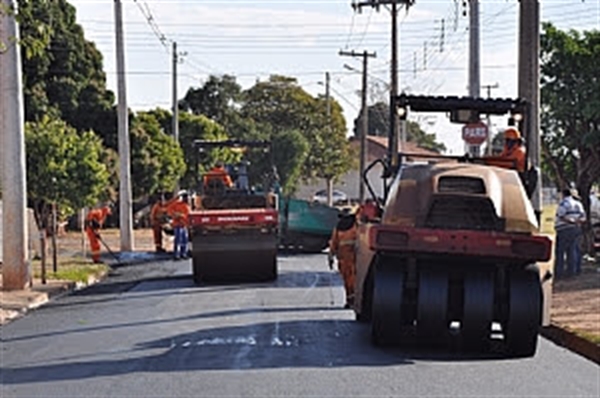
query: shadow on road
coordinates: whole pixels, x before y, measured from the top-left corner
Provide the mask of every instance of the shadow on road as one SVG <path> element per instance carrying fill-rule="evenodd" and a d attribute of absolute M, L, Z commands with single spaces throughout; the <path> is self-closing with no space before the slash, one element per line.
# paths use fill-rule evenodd
<path fill-rule="evenodd" d="M 128 351 L 56 358 L 54 364 L 2 369 L 2 381 L 6 385 L 116 376 L 139 372 L 185 372 L 194 371 L 293 368 L 319 368 L 372 367 L 410 365 L 418 361 L 477 361 L 499 359 L 499 355 L 467 355 L 449 350 L 432 352 L 426 349 L 406 347 L 384 349 L 372 346 L 369 341 L 369 327 L 349 320 L 295 320 L 287 322 L 269 322 L 238 326 L 215 328 L 170 336 L 137 344 Z M 210 316 L 226 316 L 228 312 L 204 314 Z M 295 311 L 318 310 L 314 308 L 300 308 Z M 105 359 L 112 354 L 116 359 Z M 122 358 L 125 353 L 129 358 Z"/>
<path fill-rule="evenodd" d="M 232 327 L 217 328 L 172 336 L 139 344 L 128 353 L 131 358 L 122 359 L 123 351 L 116 354 L 120 359 L 91 359 L 88 355 L 85 361 L 80 358 L 72 362 L 65 358 L 56 358 L 57 363 L 34 366 L 2 369 L 2 382 L 6 385 L 117 376 L 137 372 L 187 372 L 191 371 L 290 368 L 328 368 L 358 366 L 391 366 L 412 364 L 411 360 L 395 352 L 389 353 L 378 350 L 362 341 L 364 333 L 356 332 L 362 326 L 350 321 L 315 320 L 309 321 L 274 322 Z"/>

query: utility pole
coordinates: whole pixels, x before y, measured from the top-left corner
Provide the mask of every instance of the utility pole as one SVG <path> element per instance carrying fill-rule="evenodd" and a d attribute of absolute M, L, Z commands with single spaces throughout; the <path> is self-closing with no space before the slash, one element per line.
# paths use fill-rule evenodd
<path fill-rule="evenodd" d="M 328 133 L 332 132 L 331 131 L 331 126 L 330 117 L 331 113 L 330 96 L 330 73 L 326 71 L 325 76 L 325 85 L 326 107 L 326 120 Z M 327 178 L 326 180 L 327 186 L 326 191 L 327 189 L 327 202 L 328 206 L 333 206 L 333 178 Z"/>
<path fill-rule="evenodd" d="M 120 238 L 121 251 L 132 251 L 134 247 L 133 237 L 132 206 L 129 134 L 128 113 L 126 90 L 123 24 L 121 0 L 115 0 L 115 16 L 116 44 L 118 88 L 118 148 L 120 168 L 119 194 Z"/>
<path fill-rule="evenodd" d="M 541 162 L 540 147 L 541 147 L 539 127 L 540 123 L 540 78 L 539 74 L 540 34 L 540 8 L 538 0 L 520 0 L 519 48 L 519 66 L 518 89 L 519 97 L 526 99 L 531 106 L 529 117 L 525 117 L 521 129 L 528 141 L 527 146 L 528 157 L 530 164 L 538 170 L 538 180 L 532 198 L 532 203 L 539 220 L 541 213 L 541 177 L 539 173 Z"/>
<path fill-rule="evenodd" d="M 492 153 L 492 127 L 491 118 L 490 114 L 487 114 L 487 118 L 488 134 L 486 142 L 486 155 L 491 155 Z M 487 90 L 487 98 L 490 99 L 491 97 L 491 89 L 495 89 L 499 87 L 499 85 L 497 82 L 492 85 L 484 85 L 481 87 Z"/>
<path fill-rule="evenodd" d="M 28 235 L 27 227 L 26 192 L 26 171 L 24 129 L 24 115 L 19 34 L 17 23 L 14 15 L 7 14 L 0 16 L 0 42 L 6 46 L 6 50 L 0 55 L 0 125 L 2 162 L 3 238 L 2 264 L 3 290 L 20 290 L 26 287 L 30 280 L 30 276 L 27 239 Z M 16 0 L 3 0 L 0 4 L 8 10 L 17 10 Z"/>
<path fill-rule="evenodd" d="M 475 98 L 480 98 L 480 46 L 479 23 L 479 0 L 469 0 L 470 21 L 469 28 L 470 45 L 469 48 L 469 96 Z M 474 156 L 480 156 L 480 146 L 476 145 L 468 146 L 468 153 Z"/>
<path fill-rule="evenodd" d="M 178 91 L 177 84 L 178 68 L 179 56 L 177 52 L 177 43 L 173 41 L 172 46 L 172 67 L 173 71 L 172 76 L 172 113 L 173 111 L 172 126 L 173 136 L 176 142 L 179 143 L 178 113 Z"/>
<path fill-rule="evenodd" d="M 354 52 L 340 51 L 339 54 L 341 56 L 362 57 L 363 61 L 362 81 L 361 102 L 361 116 L 360 155 L 359 178 L 359 203 L 363 205 L 365 198 L 365 183 L 363 177 L 367 161 L 367 147 L 368 125 L 367 89 L 368 61 L 369 56 L 370 57 L 376 58 L 376 53 L 370 53 L 365 50 L 361 53 Z"/>
<path fill-rule="evenodd" d="M 390 107 L 390 126 L 388 150 L 388 156 L 391 167 L 395 170 L 399 164 L 398 153 L 398 118 L 395 100 L 398 94 L 398 47 L 397 24 L 398 4 L 405 6 L 407 10 L 414 4 L 415 0 L 369 0 L 362 2 L 352 2 L 352 8 L 360 12 L 364 6 L 374 7 L 378 12 L 381 6 L 391 6 L 390 10 L 392 19 L 391 34 L 391 52 Z M 405 128 L 401 128 L 401 143 L 406 142 Z"/>

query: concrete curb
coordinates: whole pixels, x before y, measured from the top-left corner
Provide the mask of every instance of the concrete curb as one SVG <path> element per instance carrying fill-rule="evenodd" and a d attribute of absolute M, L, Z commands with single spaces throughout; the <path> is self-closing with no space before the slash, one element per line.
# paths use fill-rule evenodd
<path fill-rule="evenodd" d="M 105 278 L 109 274 L 107 272 L 94 276 L 89 276 L 87 283 L 57 280 L 50 280 L 44 285 L 39 282 L 33 288 L 26 290 L 10 292 L 2 292 L 2 296 L 0 299 L 0 326 L 5 325 L 14 320 L 23 316 L 30 311 L 40 307 L 57 298 L 87 287 L 97 283 Z"/>
<path fill-rule="evenodd" d="M 600 346 L 579 336 L 574 333 L 555 324 L 541 328 L 540 334 L 544 337 L 558 345 L 559 345 L 588 359 L 595 363 L 600 365 Z"/>

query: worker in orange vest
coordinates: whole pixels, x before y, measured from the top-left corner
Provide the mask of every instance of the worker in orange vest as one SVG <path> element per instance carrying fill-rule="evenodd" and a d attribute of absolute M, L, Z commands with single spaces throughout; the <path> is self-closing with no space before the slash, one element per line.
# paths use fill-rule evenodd
<path fill-rule="evenodd" d="M 107 216 L 112 214 L 111 208 L 108 205 L 100 208 L 90 210 L 86 217 L 85 226 L 86 233 L 88 237 L 90 245 L 92 257 L 94 263 L 100 263 L 100 253 L 101 249 L 100 244 L 100 235 L 99 231 L 102 227 L 105 221 Z"/>
<path fill-rule="evenodd" d="M 150 219 L 153 232 L 154 241 L 156 252 L 160 253 L 165 252 L 162 243 L 162 236 L 163 226 L 168 223 L 168 219 L 169 219 L 167 211 L 168 205 L 174 200 L 166 200 L 167 193 L 161 194 L 158 200 L 152 207 L 150 215 Z"/>
<path fill-rule="evenodd" d="M 361 222 L 372 222 L 377 220 L 380 216 L 380 212 L 378 206 L 373 199 L 369 198 L 365 202 L 360 208 L 359 213 L 359 218 Z"/>
<path fill-rule="evenodd" d="M 223 163 L 219 162 L 203 176 L 203 185 L 206 187 L 210 181 L 214 179 L 222 181 L 223 185 L 228 188 L 233 187 L 233 183 L 231 178 L 229 174 L 225 169 Z"/>
<path fill-rule="evenodd" d="M 504 147 L 502 152 L 499 156 L 485 157 L 486 164 L 515 169 L 519 172 L 524 172 L 526 167 L 526 150 L 523 144 L 523 140 L 520 131 L 513 127 L 509 127 L 504 132 Z"/>
<path fill-rule="evenodd" d="M 188 248 L 188 233 L 190 206 L 188 201 L 189 197 L 187 191 L 180 191 L 178 195 L 179 199 L 172 202 L 167 206 L 167 213 L 171 220 L 174 232 L 174 258 L 177 259 L 183 258 L 183 259 L 187 258 Z"/>
<path fill-rule="evenodd" d="M 357 233 L 356 215 L 348 209 L 344 209 L 332 234 L 329 244 L 330 256 L 336 256 L 338 260 L 338 268 L 343 279 L 346 297 L 346 303 L 344 308 L 351 308 L 354 301 L 354 291 L 356 270 L 355 269 L 356 256 L 355 249 Z M 330 268 L 332 268 L 332 257 L 330 257 Z"/>

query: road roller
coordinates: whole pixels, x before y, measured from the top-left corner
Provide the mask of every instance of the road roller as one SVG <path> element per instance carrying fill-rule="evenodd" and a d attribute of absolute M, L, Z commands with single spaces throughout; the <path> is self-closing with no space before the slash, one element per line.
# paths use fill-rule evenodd
<path fill-rule="evenodd" d="M 193 273 L 194 283 L 210 282 L 271 281 L 277 278 L 278 217 L 277 196 L 268 186 L 273 182 L 273 175 L 262 175 L 260 190 L 252 184 L 251 177 L 257 175 L 248 171 L 248 162 L 238 161 L 239 167 L 230 167 L 217 178 L 209 178 L 208 172 L 198 182 L 198 193 L 194 198 L 194 205 L 189 217 Z M 270 153 L 270 143 L 265 141 L 242 141 L 238 140 L 210 141 L 196 140 L 194 145 L 200 155 L 214 149 L 228 148 L 245 155 L 249 150 L 255 149 L 262 153 Z"/>
<path fill-rule="evenodd" d="M 489 164 L 486 157 L 468 156 L 458 157 L 401 153 L 395 153 L 397 166 L 383 160 L 377 161 L 384 166 L 384 178 L 389 178 L 385 198 L 376 198 L 382 214 L 380 221 L 362 223 L 359 227 L 356 268 L 357 272 L 354 310 L 358 321 L 370 323 L 372 343 L 379 346 L 395 345 L 410 341 L 429 346 L 453 345 L 469 351 L 486 352 L 493 348 L 513 357 L 526 357 L 535 355 L 544 308 L 545 283 L 551 276 L 541 273 L 536 264 L 551 257 L 551 240 L 539 234 L 539 220 L 531 201 L 536 183 L 535 169 L 528 165 L 528 172 L 522 174 L 512 168 Z M 527 113 L 528 105 L 522 100 L 486 100 L 460 97 L 426 97 L 401 95 L 395 99 L 405 116 L 408 109 L 424 111 L 443 111 L 467 124 L 481 113 L 510 114 L 509 123 L 519 123 Z M 368 188 L 372 192 L 367 176 L 372 164 L 364 173 Z"/>

